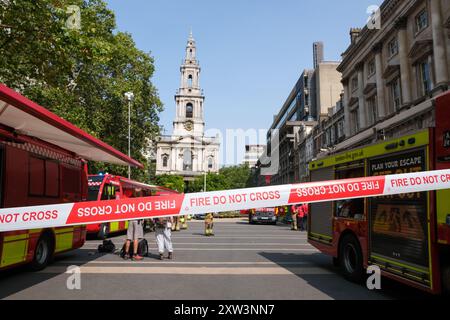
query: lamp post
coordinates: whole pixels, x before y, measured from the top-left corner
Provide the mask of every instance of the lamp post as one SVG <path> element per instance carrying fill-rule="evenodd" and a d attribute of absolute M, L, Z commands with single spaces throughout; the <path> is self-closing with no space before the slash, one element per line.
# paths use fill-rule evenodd
<path fill-rule="evenodd" d="M 134 98 L 134 93 L 132 92 L 126 92 L 125 95 L 126 100 L 127 98 L 128 104 L 128 156 L 131 157 L 131 104 Z M 131 179 L 131 167 L 132 166 L 128 165 L 128 179 Z"/>

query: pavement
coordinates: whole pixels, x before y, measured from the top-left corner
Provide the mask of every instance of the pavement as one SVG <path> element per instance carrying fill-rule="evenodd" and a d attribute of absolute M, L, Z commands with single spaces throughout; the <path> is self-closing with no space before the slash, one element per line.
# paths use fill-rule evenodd
<path fill-rule="evenodd" d="M 41 272 L 29 272 L 22 268 L 0 273 L 0 299 L 14 300 L 19 299 L 72 299 L 89 300 L 106 299 L 159 300 L 331 300 L 339 299 L 362 300 L 379 300 L 405 298 L 413 298 L 422 299 L 431 297 L 421 292 L 390 281 L 383 278 L 382 290 L 370 291 L 363 285 L 351 283 L 345 280 L 331 262 L 331 258 L 322 254 L 307 243 L 306 233 L 291 231 L 289 226 L 280 224 L 276 226 L 256 225 L 249 225 L 246 219 L 234 219 L 220 220 L 216 219 L 214 229 L 216 237 L 203 237 L 203 221 L 190 221 L 188 230 L 172 233 L 175 251 L 173 261 L 159 261 L 153 232 L 145 234 L 150 246 L 150 256 L 140 262 L 124 261 L 116 254 L 100 254 L 95 251 L 101 240 L 88 240 L 84 247 L 61 256 L 51 265 Z M 73 279 L 73 275 L 66 272 L 69 266 L 76 266 L 80 268 L 80 290 L 69 290 L 67 286 Z M 125 238 L 124 234 L 111 237 L 117 248 L 121 249 Z"/>

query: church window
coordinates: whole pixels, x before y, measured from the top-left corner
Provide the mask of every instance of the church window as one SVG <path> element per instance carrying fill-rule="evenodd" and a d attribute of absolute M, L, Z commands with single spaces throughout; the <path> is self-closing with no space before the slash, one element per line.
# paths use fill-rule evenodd
<path fill-rule="evenodd" d="M 168 156 L 166 155 L 164 155 L 162 159 L 163 161 L 163 166 L 165 169 L 168 165 Z"/>
<path fill-rule="evenodd" d="M 187 149 L 186 149 L 183 154 L 183 170 L 186 171 L 192 171 L 192 160 L 193 158 L 191 150 Z"/>
<path fill-rule="evenodd" d="M 189 102 L 186 106 L 186 118 L 193 118 L 193 105 L 190 103 Z"/>
<path fill-rule="evenodd" d="M 213 159 L 210 157 L 208 160 L 208 169 L 213 169 Z"/>
<path fill-rule="evenodd" d="M 194 76 L 190 75 L 188 77 L 188 87 L 190 87 L 190 89 L 193 85 L 193 77 Z"/>

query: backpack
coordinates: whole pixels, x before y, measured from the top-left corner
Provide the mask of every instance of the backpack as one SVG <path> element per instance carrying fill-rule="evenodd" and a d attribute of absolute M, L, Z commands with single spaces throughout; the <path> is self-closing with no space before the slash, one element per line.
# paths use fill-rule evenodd
<path fill-rule="evenodd" d="M 148 243 L 146 239 L 141 239 L 138 243 L 138 247 L 137 254 L 142 257 L 147 257 L 149 252 L 149 248 Z M 131 258 L 134 254 L 134 243 L 132 240 L 130 243 L 129 254 Z M 120 257 L 124 258 L 124 257 L 126 253 L 126 243 L 125 243 L 122 248 L 120 252 Z"/>
<path fill-rule="evenodd" d="M 98 246 L 98 252 L 103 253 L 114 253 L 114 252 L 116 248 L 115 244 L 110 240 L 104 240 L 103 243 Z"/>

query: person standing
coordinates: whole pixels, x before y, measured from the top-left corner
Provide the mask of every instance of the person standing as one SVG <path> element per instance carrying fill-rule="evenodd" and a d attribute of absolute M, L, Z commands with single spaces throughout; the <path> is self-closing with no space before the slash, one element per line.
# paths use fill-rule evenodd
<path fill-rule="evenodd" d="M 300 231 L 305 231 L 305 229 L 303 223 L 303 217 L 305 216 L 305 212 L 303 210 L 303 204 L 299 204 L 298 206 L 297 204 L 298 220 L 298 224 L 300 227 Z"/>
<path fill-rule="evenodd" d="M 138 245 L 140 240 L 144 238 L 143 223 L 141 220 L 134 220 L 129 222 L 129 225 L 127 231 L 127 238 L 125 246 L 125 252 L 124 259 L 126 260 L 130 259 L 130 253 L 129 255 L 131 241 L 133 241 L 133 251 L 132 260 L 139 261 L 143 259 L 144 258 L 139 255 L 138 254 Z"/>
<path fill-rule="evenodd" d="M 303 230 L 306 231 L 308 230 L 308 221 L 309 209 L 309 205 L 306 203 L 305 202 L 302 206 L 303 216 L 302 220 Z"/>
<path fill-rule="evenodd" d="M 297 219 L 298 211 L 298 207 L 297 205 L 293 205 L 291 208 L 292 225 L 291 230 L 296 231 L 298 230 Z"/>
<path fill-rule="evenodd" d="M 213 229 L 213 223 L 214 217 L 213 213 L 207 213 L 205 217 L 205 236 L 214 236 Z"/>
<path fill-rule="evenodd" d="M 156 240 L 158 248 L 160 260 L 163 260 L 165 251 L 166 249 L 168 252 L 168 259 L 171 260 L 173 259 L 173 246 L 171 238 L 171 235 L 173 220 L 172 216 L 167 218 L 156 218 L 155 223 L 156 229 L 155 227 Z"/>

